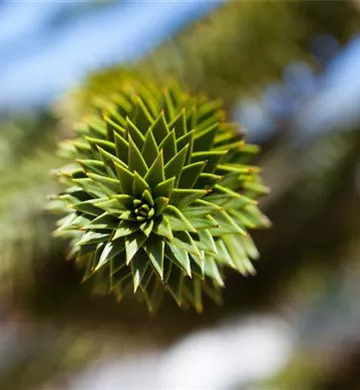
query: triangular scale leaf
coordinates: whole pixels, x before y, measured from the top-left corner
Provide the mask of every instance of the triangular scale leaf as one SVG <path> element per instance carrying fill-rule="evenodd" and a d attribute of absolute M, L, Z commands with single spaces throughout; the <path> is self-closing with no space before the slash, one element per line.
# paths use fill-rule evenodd
<path fill-rule="evenodd" d="M 111 142 L 105 140 L 89 137 L 85 137 L 85 138 L 89 143 L 91 146 L 93 151 L 97 151 L 99 146 L 101 147 L 108 152 L 115 155 L 116 153 L 115 145 Z"/>
<path fill-rule="evenodd" d="M 165 215 L 166 213 L 166 218 L 169 220 L 172 230 L 176 231 L 177 230 L 182 230 L 192 232 L 196 232 L 196 230 L 191 224 L 189 221 L 182 213 L 179 209 L 169 204 L 166 208 L 164 212 Z"/>
<path fill-rule="evenodd" d="M 153 118 L 151 114 L 147 108 L 146 107 L 141 97 L 137 95 L 136 102 L 136 106 L 135 110 L 134 121 L 138 127 L 142 134 L 145 134 L 153 122 Z"/>
<path fill-rule="evenodd" d="M 114 240 L 120 237 L 122 237 L 135 233 L 140 228 L 139 223 L 134 222 L 125 220 L 122 220 L 119 224 L 112 239 Z"/>
<path fill-rule="evenodd" d="M 173 130 L 163 139 L 159 146 L 159 149 L 163 150 L 164 160 L 165 164 L 170 161 L 177 152 L 176 142 L 175 131 Z"/>
<path fill-rule="evenodd" d="M 98 230 L 96 229 L 112 230 L 117 227 L 118 222 L 117 218 L 110 214 L 106 212 L 105 213 L 98 217 L 94 219 L 88 224 L 84 227 L 87 229 Z"/>
<path fill-rule="evenodd" d="M 199 133 L 195 133 L 194 138 L 193 152 L 199 151 L 210 150 L 212 147 L 215 135 L 217 130 L 220 124 L 216 122 L 204 130 Z"/>
<path fill-rule="evenodd" d="M 117 193 L 120 192 L 121 188 L 119 180 L 110 178 L 108 177 L 92 173 L 88 173 L 87 176 L 93 180 L 93 181 L 101 184 L 103 189 L 105 187 L 113 193 Z"/>
<path fill-rule="evenodd" d="M 106 174 L 106 169 L 104 164 L 102 161 L 94 160 L 89 160 L 86 159 L 82 160 L 77 160 L 77 161 L 81 166 L 84 170 L 86 172 L 90 172 L 102 175 Z"/>
<path fill-rule="evenodd" d="M 165 101 L 164 108 L 164 112 L 166 120 L 169 121 L 176 115 L 174 103 L 173 102 L 170 94 L 168 90 L 166 89 L 164 90 L 163 91 L 163 96 Z"/>
<path fill-rule="evenodd" d="M 134 174 L 130 172 L 127 168 L 125 168 L 121 165 L 120 165 L 115 162 L 114 163 L 119 180 L 121 188 L 121 192 L 127 194 L 131 194 L 133 189 L 134 178 Z"/>
<path fill-rule="evenodd" d="M 150 187 L 149 186 L 145 180 L 136 172 L 135 171 L 134 176 L 133 187 L 132 192 L 135 198 L 140 198 L 144 192 L 145 191 L 147 190 L 148 191 L 151 193 Z"/>
<path fill-rule="evenodd" d="M 130 263 L 134 256 L 147 240 L 147 236 L 140 231 L 138 231 L 131 235 L 125 237 L 126 260 L 126 264 L 130 264 Z"/>
<path fill-rule="evenodd" d="M 247 236 L 247 232 L 238 225 L 229 214 L 225 211 L 221 211 L 217 213 L 213 215 L 213 216 L 219 224 L 221 226 L 215 230 L 211 230 L 211 233 L 216 236 L 224 234 L 230 234 L 235 233 Z"/>
<path fill-rule="evenodd" d="M 206 190 L 190 189 L 189 190 L 185 189 L 175 189 L 172 191 L 171 198 L 171 204 L 175 205 L 180 208 L 182 208 L 188 206 L 188 205 L 196 200 L 201 198 L 207 195 L 208 191 Z"/>
<path fill-rule="evenodd" d="M 175 177 L 176 179 L 175 183 L 177 184 L 179 178 L 185 162 L 187 151 L 189 147 L 187 144 L 186 146 L 177 153 L 165 166 L 165 175 L 166 179 L 170 178 Z"/>
<path fill-rule="evenodd" d="M 183 136 L 177 139 L 176 143 L 177 145 L 177 150 L 180 150 L 186 146 L 192 144 L 194 135 L 194 130 L 191 130 L 191 131 L 187 133 Z"/>
<path fill-rule="evenodd" d="M 97 200 L 97 202 L 95 203 L 97 207 L 111 214 L 118 215 L 127 210 L 127 208 L 116 199 L 114 197 L 113 199 L 101 200 Z"/>
<path fill-rule="evenodd" d="M 164 166 L 163 153 L 161 149 L 157 157 L 151 166 L 144 179 L 148 184 L 151 188 L 164 181 L 165 179 Z"/>
<path fill-rule="evenodd" d="M 230 255 L 232 260 L 235 265 L 237 270 L 244 275 L 247 275 L 249 272 L 249 264 L 248 266 L 249 261 L 243 247 L 240 242 L 235 235 L 227 235 L 222 238 Z"/>
<path fill-rule="evenodd" d="M 183 214 L 190 217 L 201 216 L 215 213 L 216 212 L 221 211 L 224 209 L 223 208 L 206 200 L 204 200 L 209 198 L 208 196 L 204 199 L 200 199 L 196 200 L 188 206 L 182 209 Z"/>
<path fill-rule="evenodd" d="M 159 150 L 157 145 L 153 133 L 151 129 L 149 129 L 146 134 L 145 138 L 145 142 L 142 150 L 142 154 L 148 166 L 150 167 L 158 156 Z"/>
<path fill-rule="evenodd" d="M 128 162 L 129 170 L 132 172 L 136 172 L 143 176 L 147 173 L 148 169 L 147 165 L 144 159 L 143 158 L 141 153 L 137 146 L 130 136 L 129 137 L 129 147 Z"/>
<path fill-rule="evenodd" d="M 156 118 L 154 123 L 152 124 L 151 129 L 154 135 L 157 144 L 160 145 L 160 144 L 164 138 L 168 135 L 169 131 L 169 129 L 166 123 L 164 114 L 162 111 L 159 116 Z"/>
<path fill-rule="evenodd" d="M 184 188 L 189 189 L 193 188 L 199 177 L 203 169 L 206 164 L 206 161 L 201 161 L 203 162 L 198 162 L 185 166 L 182 170 L 179 181 L 178 187 L 180 188 Z"/>
<path fill-rule="evenodd" d="M 198 247 L 203 250 L 207 253 L 212 254 L 215 256 L 219 255 L 218 254 L 216 245 L 212 235 L 211 234 L 208 229 L 203 229 L 198 231 L 199 238 L 199 242 L 197 242 Z"/>
<path fill-rule="evenodd" d="M 146 221 L 140 225 L 141 232 L 142 231 L 145 235 L 145 236 L 149 237 L 152 231 L 154 223 L 153 219 Z"/>
<path fill-rule="evenodd" d="M 132 139 L 140 151 L 143 147 L 145 142 L 145 137 L 135 124 L 131 121 L 129 117 L 127 117 L 126 120 L 127 124 L 126 129 L 128 132 L 128 137 Z"/>
<path fill-rule="evenodd" d="M 99 261 L 94 270 L 95 272 L 109 262 L 110 259 L 115 256 L 121 252 L 125 249 L 125 243 L 123 238 L 108 242 L 105 246 L 101 254 Z"/>
<path fill-rule="evenodd" d="M 155 187 L 153 191 L 155 197 L 164 197 L 169 198 L 174 187 L 175 183 L 175 178 L 173 177 L 171 178 L 166 180 L 160 183 L 156 186 Z"/>
<path fill-rule="evenodd" d="M 119 204 L 122 210 L 126 211 L 127 210 L 131 209 L 132 205 L 133 205 L 134 197 L 131 195 L 123 194 L 119 194 L 121 195 L 114 195 L 113 197 Z"/>
<path fill-rule="evenodd" d="M 103 192 L 96 183 L 92 182 L 94 181 L 88 178 L 83 178 L 81 179 L 73 179 L 73 182 L 79 185 L 85 191 L 93 196 L 97 197 L 101 197 L 105 194 Z"/>
<path fill-rule="evenodd" d="M 79 211 L 89 215 L 92 216 L 100 216 L 102 213 L 103 215 L 103 210 L 101 210 L 101 208 L 95 206 L 95 204 L 94 204 L 96 200 L 88 200 L 90 201 L 86 201 L 78 203 L 72 205 L 72 208 Z"/>
<path fill-rule="evenodd" d="M 211 188 L 223 179 L 223 176 L 221 176 L 209 173 L 201 173 L 194 187 L 197 188 L 205 189 L 209 189 Z"/>
<path fill-rule="evenodd" d="M 179 267 L 186 272 L 187 275 L 191 277 L 191 270 L 190 259 L 187 251 L 183 249 L 173 245 L 169 243 L 166 243 L 165 250 L 165 255 L 173 262 Z"/>
<path fill-rule="evenodd" d="M 149 205 L 153 207 L 154 205 L 154 200 L 152 196 L 150 191 L 147 189 L 145 189 L 141 196 L 142 200 L 148 204 Z"/>
<path fill-rule="evenodd" d="M 203 171 L 209 173 L 213 173 L 218 165 L 226 154 L 227 154 L 227 151 L 217 151 L 211 150 L 213 151 L 203 151 L 193 152 L 191 158 L 191 162 L 206 161 L 207 161 L 207 163 Z"/>
<path fill-rule="evenodd" d="M 100 147 L 98 147 L 100 157 L 104 163 L 105 168 L 108 173 L 112 178 L 116 178 L 117 177 L 115 168 L 114 163 L 116 162 L 120 165 L 126 166 L 125 165 L 120 159 L 119 159 L 115 156 L 107 152 L 103 149 Z"/>
<path fill-rule="evenodd" d="M 175 128 L 176 138 L 179 138 L 186 134 L 187 132 L 186 122 L 185 109 L 182 109 L 178 115 L 169 123 L 169 128 L 171 129 Z"/>
<path fill-rule="evenodd" d="M 100 243 L 108 240 L 110 236 L 110 234 L 108 233 L 103 233 L 93 232 L 89 231 L 91 232 L 86 232 L 76 244 L 76 245 L 80 246 L 81 245 L 87 245 L 96 243 Z"/>
<path fill-rule="evenodd" d="M 218 253 L 217 259 L 220 261 L 224 264 L 232 268 L 236 268 L 236 267 L 227 249 L 225 244 L 221 238 L 216 240 L 216 244 Z"/>
<path fill-rule="evenodd" d="M 191 222 L 194 227 L 196 230 L 207 229 L 216 229 L 220 226 L 219 225 L 215 219 L 209 215 L 205 215 L 207 216 L 197 217 L 195 217 L 191 219 Z"/>
<path fill-rule="evenodd" d="M 129 146 L 129 142 L 124 139 L 123 137 L 116 133 L 114 134 L 116 153 L 117 157 L 126 164 L 128 164 Z"/>
<path fill-rule="evenodd" d="M 187 231 L 178 231 L 180 232 L 175 232 L 174 237 L 174 238 L 171 242 L 171 244 L 185 250 L 186 251 L 200 259 L 203 257 L 194 241 L 191 236 Z"/>
<path fill-rule="evenodd" d="M 133 257 L 131 261 L 131 269 L 133 277 L 134 290 L 134 294 L 136 292 L 142 280 L 149 265 L 149 264 L 143 251 L 144 250 L 139 250 Z"/>
<path fill-rule="evenodd" d="M 113 131 L 113 136 L 114 134 L 114 133 L 118 133 L 120 136 L 124 137 L 125 133 L 125 128 L 123 127 L 114 120 L 108 115 L 103 115 L 103 118 L 107 125 L 111 127 Z M 115 139 L 111 140 L 114 141 L 115 141 Z"/>
<path fill-rule="evenodd" d="M 166 238 L 171 241 L 173 238 L 172 230 L 171 225 L 169 221 L 165 216 L 161 215 L 155 223 L 153 229 L 153 233 L 158 234 L 156 235 L 162 236 Z"/>
<path fill-rule="evenodd" d="M 205 266 L 204 271 L 205 275 L 211 278 L 215 281 L 216 281 L 218 285 L 222 287 L 224 286 L 224 282 L 222 278 L 214 258 L 210 256 L 206 256 L 205 261 Z"/>
<path fill-rule="evenodd" d="M 182 304 L 183 290 L 183 286 L 184 278 L 183 271 L 177 266 L 173 266 L 169 275 L 166 282 L 166 287 L 167 289 L 171 294 L 179 306 L 183 305 Z"/>
<path fill-rule="evenodd" d="M 164 252 L 165 242 L 159 238 L 151 238 L 145 243 L 144 248 L 145 251 L 149 257 L 151 263 L 156 273 L 157 273 L 161 280 L 163 279 L 164 261 Z"/>
<path fill-rule="evenodd" d="M 167 205 L 169 202 L 169 198 L 163 197 L 159 197 L 154 200 L 155 215 L 157 216 L 161 214 L 165 209 Z"/>

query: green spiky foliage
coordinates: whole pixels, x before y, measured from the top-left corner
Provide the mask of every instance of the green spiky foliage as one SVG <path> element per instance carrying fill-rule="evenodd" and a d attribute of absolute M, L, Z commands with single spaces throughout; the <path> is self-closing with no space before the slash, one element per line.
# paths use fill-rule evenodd
<path fill-rule="evenodd" d="M 191 96 L 174 83 L 163 90 L 157 86 L 134 82 L 104 105 L 100 114 L 83 122 L 78 126 L 76 139 L 64 144 L 61 151 L 75 162 L 58 171 L 60 179 L 69 185 L 53 202 L 68 214 L 59 222 L 58 234 L 70 237 L 72 241 L 72 255 L 85 270 L 84 280 L 91 279 L 98 290 L 115 292 L 120 299 L 129 292 L 141 292 L 151 310 L 157 309 L 164 291 L 170 292 L 179 306 L 194 306 L 198 311 L 202 310 L 202 291 L 217 301 L 221 300 L 220 289 L 224 286 L 223 269 L 228 266 L 245 275 L 255 273 L 250 260 L 258 258 L 258 252 L 246 229 L 267 226 L 269 222 L 258 209 L 257 199 L 267 191 L 258 175 L 259 169 L 247 163 L 258 147 L 244 143 L 235 124 L 226 123 L 220 102 L 207 100 L 204 96 Z"/>

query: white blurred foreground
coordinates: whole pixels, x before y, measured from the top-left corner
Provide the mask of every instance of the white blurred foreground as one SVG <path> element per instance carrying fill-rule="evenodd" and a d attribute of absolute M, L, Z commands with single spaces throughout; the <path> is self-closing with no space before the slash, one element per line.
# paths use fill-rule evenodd
<path fill-rule="evenodd" d="M 88 368 L 68 381 L 68 389 L 77 390 L 160 389 L 191 389 L 202 390 L 241 388 L 252 390 L 260 389 L 261 382 L 272 377 L 283 368 L 291 354 L 294 341 L 294 335 L 291 328 L 283 321 L 272 316 L 257 316 L 215 328 L 194 333 L 189 335 L 167 350 L 161 351 L 149 351 L 143 354 L 116 360 L 106 361 Z"/>

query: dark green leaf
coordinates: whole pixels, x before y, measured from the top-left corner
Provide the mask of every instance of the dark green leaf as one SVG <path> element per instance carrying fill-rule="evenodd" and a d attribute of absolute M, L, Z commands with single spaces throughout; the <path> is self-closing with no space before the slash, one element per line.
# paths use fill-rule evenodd
<path fill-rule="evenodd" d="M 144 160 L 140 151 L 130 136 L 129 137 L 129 149 L 128 160 L 129 170 L 132 172 L 136 172 L 143 176 L 147 173 L 148 169 L 145 160 Z"/>

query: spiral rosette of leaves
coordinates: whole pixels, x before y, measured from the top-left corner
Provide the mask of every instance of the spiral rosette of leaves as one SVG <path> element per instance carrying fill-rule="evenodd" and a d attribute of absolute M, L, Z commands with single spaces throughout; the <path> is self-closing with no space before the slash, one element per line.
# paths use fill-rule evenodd
<path fill-rule="evenodd" d="M 258 175 L 259 169 L 248 164 L 251 157 L 257 153 L 257 147 L 244 142 L 235 125 L 225 122 L 220 101 L 212 101 L 203 96 L 191 96 L 174 83 L 163 89 L 155 85 L 133 82 L 102 105 L 99 114 L 82 122 L 77 128 L 77 138 L 62 145 L 61 150 L 73 163 L 57 171 L 59 178 L 69 186 L 52 201 L 66 216 L 59 221 L 58 234 L 71 238 L 72 244 L 71 256 L 85 269 L 84 280 L 94 279 L 96 287 L 116 293 L 119 299 L 131 292 L 141 292 L 151 311 L 158 307 L 164 291 L 169 291 L 180 307 L 193 306 L 197 311 L 202 311 L 202 296 L 204 292 L 217 302 L 221 302 L 221 289 L 224 285 L 223 267 L 230 267 L 245 275 L 255 273 L 251 261 L 259 256 L 247 229 L 268 226 L 268 219 L 258 210 L 257 199 L 268 191 Z"/>

